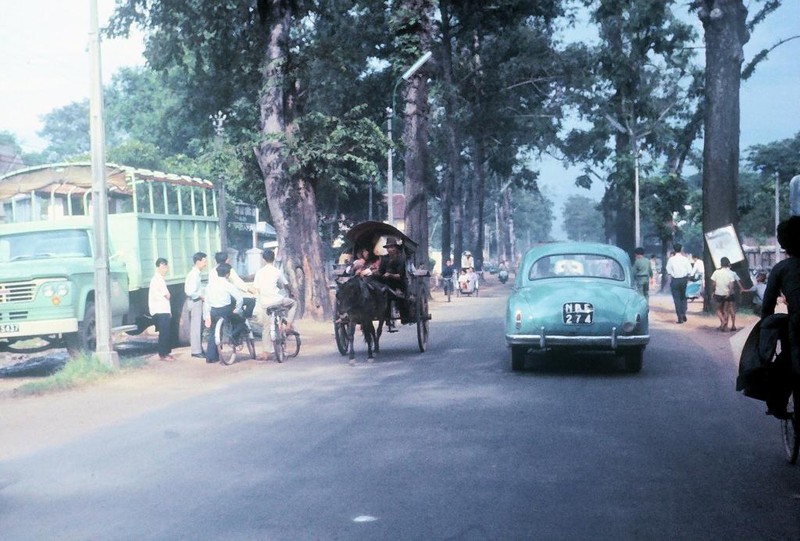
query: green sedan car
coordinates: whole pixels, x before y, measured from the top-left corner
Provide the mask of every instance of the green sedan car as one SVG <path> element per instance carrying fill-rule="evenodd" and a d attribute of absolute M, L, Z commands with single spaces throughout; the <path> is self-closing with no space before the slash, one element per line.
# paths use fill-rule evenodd
<path fill-rule="evenodd" d="M 638 372 L 642 369 L 643 353 L 649 339 L 648 302 L 633 285 L 630 258 L 624 251 L 614 246 L 597 243 L 566 242 L 542 245 L 531 249 L 526 253 L 519 267 L 513 292 L 507 303 L 505 337 L 510 349 L 513 370 L 523 370 L 528 350 L 603 350 L 616 352 L 624 357 L 626 371 Z"/>

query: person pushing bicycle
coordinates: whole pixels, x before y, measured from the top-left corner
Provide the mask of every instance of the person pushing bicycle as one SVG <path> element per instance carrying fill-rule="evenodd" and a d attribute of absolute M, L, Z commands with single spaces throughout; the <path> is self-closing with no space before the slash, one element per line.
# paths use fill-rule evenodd
<path fill-rule="evenodd" d="M 218 320 L 222 318 L 231 318 L 235 314 L 242 313 L 244 299 L 240 290 L 228 280 L 231 273 L 231 266 L 226 263 L 220 263 L 215 270 L 219 279 L 210 280 L 206 290 L 206 294 L 204 306 L 204 314 L 205 326 L 213 331 L 208 334 L 206 353 L 206 363 L 214 363 L 219 361 L 216 339 L 214 329 Z M 234 333 L 246 331 L 246 326 L 234 325 Z M 240 322 L 230 322 L 245 324 L 242 317 Z"/>

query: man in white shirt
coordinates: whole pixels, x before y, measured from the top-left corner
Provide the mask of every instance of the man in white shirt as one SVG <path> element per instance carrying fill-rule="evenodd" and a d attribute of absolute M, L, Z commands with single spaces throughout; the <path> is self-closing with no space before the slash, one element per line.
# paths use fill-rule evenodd
<path fill-rule="evenodd" d="M 193 255 L 193 266 L 186 276 L 184 287 L 186 299 L 183 315 L 189 323 L 190 335 L 190 346 L 191 356 L 197 358 L 204 358 L 202 347 L 203 309 L 203 304 L 204 292 L 201 275 L 201 272 L 205 267 L 207 263 L 207 254 L 202 252 L 198 252 Z"/>
<path fill-rule="evenodd" d="M 214 255 L 216 266 L 209 273 L 209 285 L 220 278 L 215 271 L 220 264 L 228 264 L 230 268 L 230 275 L 228 281 L 236 287 L 243 293 L 251 294 L 256 292 L 243 281 L 231 264 L 230 266 L 227 252 L 218 252 Z M 251 297 L 244 297 L 244 318 L 251 318 L 255 305 L 255 298 Z"/>
<path fill-rule="evenodd" d="M 168 261 L 164 258 L 158 258 L 155 263 L 156 267 L 156 271 L 150 282 L 148 294 L 148 308 L 150 313 L 154 320 L 156 329 L 158 333 L 158 354 L 161 361 L 173 361 L 174 357 L 171 354 L 171 341 L 170 337 L 171 323 L 171 313 L 170 294 L 164 277 L 165 277 L 168 271 Z"/>
<path fill-rule="evenodd" d="M 666 266 L 666 271 L 671 278 L 670 283 L 670 288 L 674 303 L 678 322 L 676 323 L 681 324 L 687 321 L 686 316 L 687 307 L 686 292 L 687 283 L 689 278 L 692 274 L 692 266 L 688 258 L 682 254 L 682 244 L 676 243 L 674 246 L 675 254 L 668 259 Z"/>
<path fill-rule="evenodd" d="M 290 294 L 290 285 L 283 272 L 274 265 L 275 255 L 273 250 L 265 249 L 262 253 L 263 266 L 256 272 L 253 286 L 259 291 L 259 300 L 264 310 L 277 306 L 283 306 L 287 308 L 287 322 L 289 326 L 286 332 L 293 332 L 293 324 L 296 313 L 296 303 L 293 299 L 286 297 L 281 293 L 281 289 L 285 289 Z M 266 330 L 263 334 L 264 348 L 264 360 L 271 349 L 270 334 Z"/>
<path fill-rule="evenodd" d="M 210 280 L 207 287 L 203 310 L 205 322 L 205 326 L 211 330 L 208 335 L 206 351 L 206 363 L 217 363 L 219 359 L 214 330 L 217 322 L 220 318 L 230 317 L 236 312 L 241 312 L 243 305 L 243 297 L 239 289 L 230 282 L 231 267 L 226 263 L 220 263 L 212 273 L 218 274 L 215 280 Z"/>

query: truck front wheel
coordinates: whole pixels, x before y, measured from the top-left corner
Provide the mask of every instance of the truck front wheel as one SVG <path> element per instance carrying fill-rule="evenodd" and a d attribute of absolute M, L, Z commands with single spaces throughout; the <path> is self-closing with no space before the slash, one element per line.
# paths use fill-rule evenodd
<path fill-rule="evenodd" d="M 65 336 L 66 346 L 70 356 L 76 356 L 80 354 L 90 354 L 96 350 L 96 319 L 94 302 L 87 303 L 83 321 L 79 323 L 78 330 L 76 333 L 71 333 Z"/>

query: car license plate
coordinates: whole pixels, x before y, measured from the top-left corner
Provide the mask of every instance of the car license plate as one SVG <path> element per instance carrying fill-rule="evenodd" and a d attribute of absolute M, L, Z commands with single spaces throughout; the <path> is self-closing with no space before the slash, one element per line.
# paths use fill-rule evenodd
<path fill-rule="evenodd" d="M 19 330 L 19 325 L 17 324 L 0 324 L 0 334 L 18 332 Z"/>
<path fill-rule="evenodd" d="M 593 321 L 593 306 L 591 303 L 573 302 L 563 304 L 562 316 L 564 324 L 569 325 L 580 325 L 591 324 Z"/>

